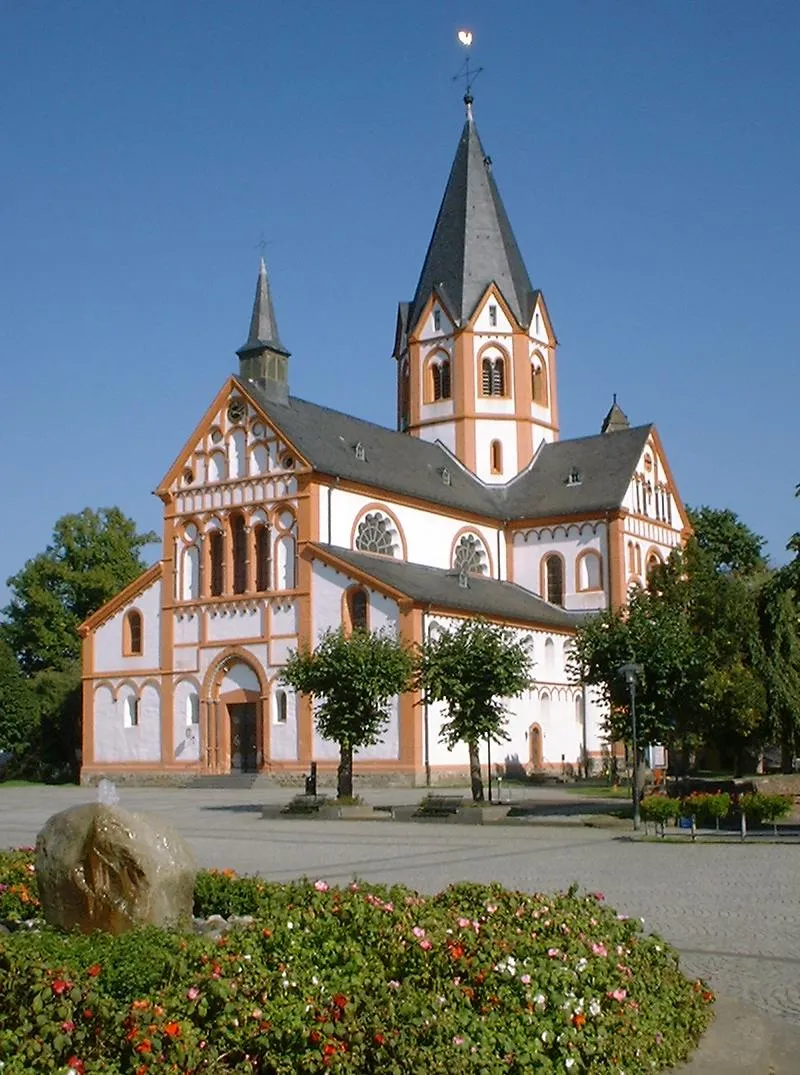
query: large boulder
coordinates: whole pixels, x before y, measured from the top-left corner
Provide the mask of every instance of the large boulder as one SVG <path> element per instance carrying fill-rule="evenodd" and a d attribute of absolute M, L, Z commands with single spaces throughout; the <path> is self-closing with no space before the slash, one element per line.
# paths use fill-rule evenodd
<path fill-rule="evenodd" d="M 36 867 L 43 914 L 49 924 L 86 933 L 99 929 L 118 935 L 138 925 L 174 926 L 191 920 L 196 866 L 193 854 L 181 836 L 155 816 L 125 811 L 116 806 L 99 803 L 76 806 L 52 816 L 38 835 L 36 847 Z"/>

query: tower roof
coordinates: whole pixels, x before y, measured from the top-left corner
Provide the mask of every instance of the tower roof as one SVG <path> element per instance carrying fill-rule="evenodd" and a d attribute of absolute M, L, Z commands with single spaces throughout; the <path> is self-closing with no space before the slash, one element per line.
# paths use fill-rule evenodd
<path fill-rule="evenodd" d="M 614 393 L 612 405 L 605 417 L 601 426 L 601 433 L 613 433 L 629 429 L 630 425 L 629 419 L 619 406 L 617 402 L 616 392 Z"/>
<path fill-rule="evenodd" d="M 265 263 L 262 256 L 258 277 L 248 338 L 244 345 L 238 349 L 237 354 L 243 356 L 251 352 L 260 351 L 266 348 L 288 356 L 289 352 L 281 344 L 271 296 Z"/>
<path fill-rule="evenodd" d="M 520 324 L 527 327 L 532 315 L 532 286 L 492 173 L 491 159 L 485 154 L 472 114 L 471 99 L 466 98 L 467 117 L 456 152 L 410 312 L 408 327 L 412 330 L 432 290 L 437 289 L 453 316 L 463 323 L 470 317 L 487 286 L 494 281 Z"/>

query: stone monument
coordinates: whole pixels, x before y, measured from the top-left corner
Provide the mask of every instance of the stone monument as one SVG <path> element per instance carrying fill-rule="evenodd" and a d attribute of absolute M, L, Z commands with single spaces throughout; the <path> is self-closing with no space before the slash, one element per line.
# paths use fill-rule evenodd
<path fill-rule="evenodd" d="M 86 933 L 98 930 L 119 934 L 140 925 L 176 926 L 191 921 L 196 864 L 192 852 L 181 836 L 157 817 L 121 809 L 108 789 L 104 789 L 104 802 L 76 806 L 51 816 L 37 837 L 35 860 L 42 911 L 49 924 Z"/>

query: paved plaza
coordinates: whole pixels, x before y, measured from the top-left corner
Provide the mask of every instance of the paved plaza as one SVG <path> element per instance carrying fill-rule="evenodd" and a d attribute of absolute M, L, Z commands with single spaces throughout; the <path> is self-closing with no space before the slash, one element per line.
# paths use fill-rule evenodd
<path fill-rule="evenodd" d="M 200 866 L 234 869 L 279 881 L 304 875 L 344 883 L 356 876 L 377 882 L 400 882 L 431 893 L 457 880 L 498 881 L 513 888 L 543 890 L 564 888 L 574 881 L 589 889 L 602 891 L 618 911 L 644 918 L 647 929 L 659 932 L 682 952 L 687 973 L 705 976 L 718 991 L 800 1028 L 800 845 L 632 843 L 618 831 L 565 825 L 463 826 L 427 823 L 321 821 L 302 819 L 261 819 L 261 804 L 287 802 L 292 792 L 273 788 L 244 791 L 121 788 L 121 807 L 158 812 L 181 832 L 195 850 Z M 0 784 L 0 846 L 30 845 L 51 813 L 97 796 L 93 788 L 3 788 Z M 380 789 L 364 793 L 375 805 L 418 801 L 422 791 Z M 552 810 L 562 796 L 566 811 L 576 798 L 542 792 L 542 808 Z"/>

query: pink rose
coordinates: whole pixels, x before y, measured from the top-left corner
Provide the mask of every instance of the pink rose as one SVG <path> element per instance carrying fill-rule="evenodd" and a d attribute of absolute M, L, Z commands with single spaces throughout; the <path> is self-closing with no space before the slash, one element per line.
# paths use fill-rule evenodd
<path fill-rule="evenodd" d="M 314 888 L 319 892 L 324 893 L 328 891 L 329 887 L 327 883 L 323 880 L 317 880 L 314 884 Z"/>

